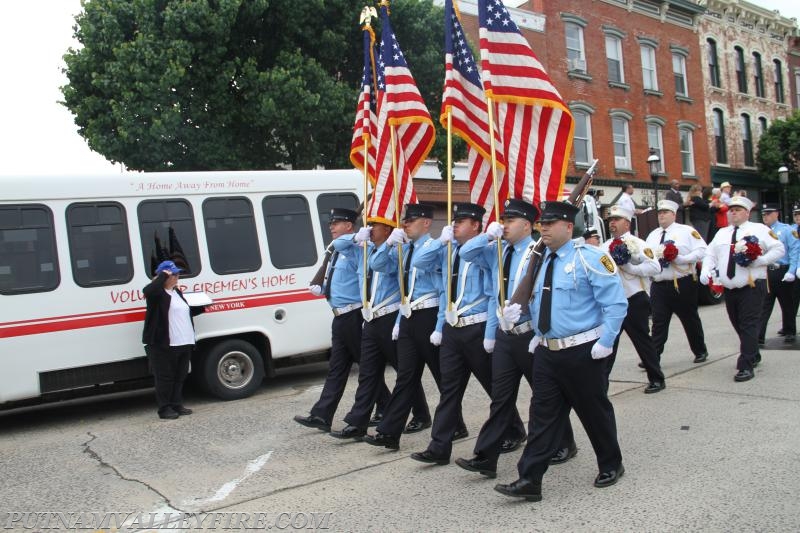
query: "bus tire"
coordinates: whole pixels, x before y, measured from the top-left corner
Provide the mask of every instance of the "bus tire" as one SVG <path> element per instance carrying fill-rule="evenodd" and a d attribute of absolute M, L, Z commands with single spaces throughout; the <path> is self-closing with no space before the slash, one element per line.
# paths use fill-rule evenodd
<path fill-rule="evenodd" d="M 242 340 L 230 339 L 219 343 L 211 347 L 202 359 L 202 379 L 204 386 L 209 393 L 224 401 L 245 398 L 251 396 L 261 385 L 264 375 L 263 361 L 259 352 L 251 343 Z"/>

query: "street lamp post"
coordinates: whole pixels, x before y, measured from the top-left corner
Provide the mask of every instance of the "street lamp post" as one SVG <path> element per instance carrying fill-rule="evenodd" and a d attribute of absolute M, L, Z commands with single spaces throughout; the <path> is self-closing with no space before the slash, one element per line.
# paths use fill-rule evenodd
<path fill-rule="evenodd" d="M 778 178 L 782 188 L 782 209 L 784 222 L 791 222 L 788 198 L 788 184 L 789 180 L 788 175 L 788 168 L 784 165 L 778 169 Z"/>
<path fill-rule="evenodd" d="M 648 157 L 647 162 L 649 167 L 650 177 L 654 187 L 655 204 L 657 209 L 658 203 L 658 177 L 660 159 L 654 148 L 650 148 Z"/>

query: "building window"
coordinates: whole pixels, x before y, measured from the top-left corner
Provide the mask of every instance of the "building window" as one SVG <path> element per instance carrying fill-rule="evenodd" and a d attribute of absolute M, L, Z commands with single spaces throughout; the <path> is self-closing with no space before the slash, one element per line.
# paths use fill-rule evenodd
<path fill-rule="evenodd" d="M 50 291 L 56 288 L 60 281 L 58 261 L 52 213 L 47 206 L 35 204 L 21 204 L 0 206 L 0 294 L 13 294 Z M 13 305 L 7 301 L 8 306 Z"/>
<path fill-rule="evenodd" d="M 331 242 L 332 238 L 329 227 L 329 218 L 331 209 L 336 207 L 350 209 L 355 211 L 359 211 L 359 200 L 353 193 L 326 193 L 320 194 L 317 198 L 317 209 L 324 245 L 327 246 Z"/>
<path fill-rule="evenodd" d="M 749 114 L 741 114 L 741 132 L 743 145 L 744 161 L 744 166 L 754 166 L 753 145 L 750 118 Z"/>
<path fill-rule="evenodd" d="M 645 90 L 650 90 L 657 91 L 658 89 L 657 75 L 655 53 L 655 48 L 648 45 L 642 45 L 640 48 L 641 52 L 643 84 Z"/>
<path fill-rule="evenodd" d="M 724 116 L 723 111 L 719 109 L 713 109 L 713 125 L 716 153 L 716 159 L 718 164 L 727 164 L 727 157 L 725 133 Z"/>
<path fill-rule="evenodd" d="M 691 129 L 687 128 L 681 128 L 679 131 L 679 139 L 681 158 L 681 169 L 682 175 L 691 176 L 695 175 L 693 143 L 693 133 Z"/>
<path fill-rule="evenodd" d="M 237 197 L 207 199 L 202 205 L 210 264 L 213 271 L 218 274 L 228 274 L 257 271 L 261 266 L 260 246 L 257 235 L 252 205 L 247 198 Z"/>
<path fill-rule="evenodd" d="M 784 103 L 784 97 L 783 74 L 782 65 L 781 61 L 777 59 L 773 61 L 774 65 L 774 76 L 775 80 L 774 85 L 776 102 L 780 103 Z"/>
<path fill-rule="evenodd" d="M 709 77 L 711 85 L 718 88 L 721 87 L 719 66 L 716 41 L 710 38 L 707 41 L 707 56 Z"/>
<path fill-rule="evenodd" d="M 653 149 L 660 159 L 659 164 L 658 172 L 663 173 L 665 172 L 664 161 L 662 127 L 660 124 L 650 122 L 647 124 L 648 140 L 649 148 Z"/>
<path fill-rule="evenodd" d="M 630 146 L 628 120 L 622 118 L 616 117 L 612 119 L 612 129 L 615 160 L 615 168 L 620 169 L 631 169 Z"/>
<path fill-rule="evenodd" d="M 742 93 L 747 93 L 747 87 L 746 70 L 744 58 L 744 52 L 742 48 L 737 46 L 734 50 L 735 52 L 735 65 L 738 87 L 738 91 Z"/>
<path fill-rule="evenodd" d="M 759 124 L 759 136 L 763 135 L 767 130 L 768 128 L 768 122 L 766 117 L 762 116 L 758 118 Z"/>
<path fill-rule="evenodd" d="M 606 51 L 609 81 L 620 83 L 624 83 L 624 75 L 622 49 L 622 43 L 621 39 L 615 36 L 606 35 L 605 40 Z"/>
<path fill-rule="evenodd" d="M 298 195 L 287 195 L 285 196 L 268 196 L 264 198 L 262 204 L 269 251 L 272 264 L 279 269 L 295 268 L 314 265 L 317 260 L 316 245 L 313 232 L 309 207 L 305 197 Z"/>
<path fill-rule="evenodd" d="M 573 144 L 576 164 L 590 164 L 593 158 L 591 136 L 591 127 L 590 116 L 586 111 L 572 111 L 574 123 L 574 135 Z"/>
<path fill-rule="evenodd" d="M 757 52 L 753 52 L 754 70 L 754 77 L 756 96 L 764 98 L 765 94 L 763 76 L 761 55 Z"/>
<path fill-rule="evenodd" d="M 568 65 L 568 71 L 575 71 L 586 72 L 586 66 L 583 29 L 580 25 L 568 21 L 565 25 L 566 44 Z"/>
<path fill-rule="evenodd" d="M 688 96 L 688 90 L 686 78 L 686 65 L 685 58 L 682 54 L 673 53 L 672 58 L 672 62 L 676 95 L 684 96 Z"/>
<path fill-rule="evenodd" d="M 133 268 L 131 258 L 131 250 L 124 206 L 114 202 L 97 202 L 95 203 L 75 203 L 68 206 L 66 213 L 71 261 L 74 280 L 79 286 L 88 287 L 129 283 L 133 276 Z"/>
<path fill-rule="evenodd" d="M 150 277 L 156 275 L 155 269 L 160 262 L 169 258 L 184 270 L 181 277 L 193 277 L 200 273 L 201 266 L 195 224 L 192 207 L 185 199 L 166 199 L 164 200 L 149 200 L 141 202 L 137 208 L 145 270 Z"/>

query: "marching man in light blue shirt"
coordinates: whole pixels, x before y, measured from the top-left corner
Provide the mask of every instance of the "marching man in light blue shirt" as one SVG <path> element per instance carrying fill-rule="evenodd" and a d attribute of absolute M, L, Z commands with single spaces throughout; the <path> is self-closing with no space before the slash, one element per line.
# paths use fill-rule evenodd
<path fill-rule="evenodd" d="M 770 228 L 772 233 L 785 247 L 786 253 L 774 263 L 769 265 L 767 274 L 769 290 L 764 300 L 759 337 L 759 344 L 764 345 L 767 326 L 774 307 L 775 300 L 778 300 L 782 315 L 782 325 L 781 329 L 785 343 L 794 343 L 796 336 L 796 314 L 794 310 L 793 293 L 798 265 L 798 254 L 800 250 L 800 243 L 793 232 L 793 228 L 788 224 L 780 222 L 780 206 L 776 203 L 766 203 L 761 205 L 761 212 L 763 223 Z"/>

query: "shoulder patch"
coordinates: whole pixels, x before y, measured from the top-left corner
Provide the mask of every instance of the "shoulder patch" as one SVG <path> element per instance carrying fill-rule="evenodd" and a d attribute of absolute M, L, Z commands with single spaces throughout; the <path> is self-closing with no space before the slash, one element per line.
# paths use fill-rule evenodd
<path fill-rule="evenodd" d="M 602 255 L 600 258 L 600 262 L 606 269 L 609 273 L 614 273 L 616 269 L 615 262 L 614 264 L 613 260 L 606 255 Z"/>
<path fill-rule="evenodd" d="M 427 239 L 423 244 L 423 248 L 427 247 L 435 240 L 433 239 Z"/>
<path fill-rule="evenodd" d="M 777 240 L 778 238 L 778 237 L 771 229 L 769 232 L 769 235 L 773 238 Z"/>
<path fill-rule="evenodd" d="M 644 248 L 643 252 L 647 258 L 648 257 L 650 259 L 654 259 L 654 254 L 651 248 Z"/>
<path fill-rule="evenodd" d="M 800 235 L 798 235 L 798 231 L 792 231 L 792 235 L 796 238 L 800 238 Z"/>
<path fill-rule="evenodd" d="M 696 239 L 701 239 L 701 235 L 695 230 L 694 229 L 691 233 L 692 236 Z"/>

